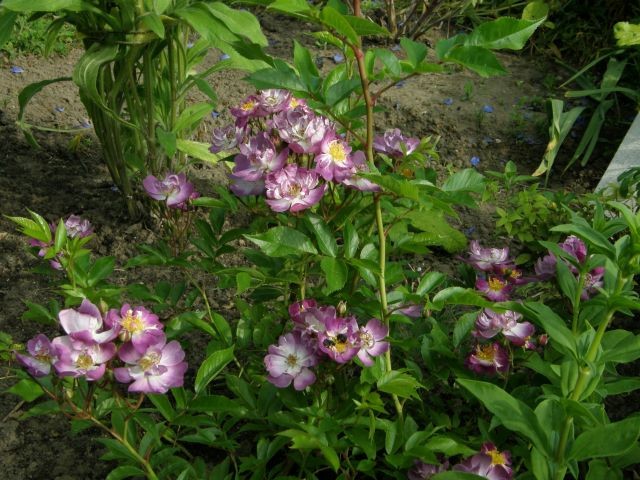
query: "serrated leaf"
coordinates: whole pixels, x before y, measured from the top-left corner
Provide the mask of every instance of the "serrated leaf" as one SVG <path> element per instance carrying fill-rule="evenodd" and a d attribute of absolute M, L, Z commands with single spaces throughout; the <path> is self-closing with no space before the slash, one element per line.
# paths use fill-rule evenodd
<path fill-rule="evenodd" d="M 339 259 L 331 257 L 323 257 L 321 261 L 321 268 L 325 275 L 327 287 L 324 293 L 328 294 L 342 289 L 344 286 L 348 277 L 348 269 L 345 263 Z"/>
<path fill-rule="evenodd" d="M 427 46 L 423 43 L 414 41 L 408 38 L 400 38 L 400 44 L 407 56 L 408 61 L 409 61 L 414 69 L 418 67 L 418 66 L 426 57 L 428 50 Z"/>
<path fill-rule="evenodd" d="M 196 394 L 198 394 L 204 390 L 209 383 L 213 380 L 221 373 L 228 363 L 232 361 L 234 357 L 234 348 L 232 347 L 214 352 L 205 359 L 198 369 L 194 386 Z"/>
<path fill-rule="evenodd" d="M 257 245 L 266 254 L 273 257 L 298 256 L 306 253 L 313 254 L 317 254 L 317 251 L 308 237 L 302 233 L 289 227 L 279 226 L 281 227 L 275 227 L 262 234 L 252 235 L 244 235 L 244 237 Z"/>
<path fill-rule="evenodd" d="M 20 397 L 26 402 L 31 402 L 43 395 L 44 391 L 40 385 L 35 381 L 31 379 L 22 379 L 6 391 L 9 393 L 11 393 Z"/>
<path fill-rule="evenodd" d="M 351 44 L 355 45 L 359 44 L 359 39 L 358 35 L 347 19 L 335 9 L 330 6 L 325 6 L 321 12 L 320 19 L 323 24 L 333 29 L 335 33 L 347 39 Z"/>
<path fill-rule="evenodd" d="M 141 477 L 145 476 L 145 472 L 139 468 L 131 465 L 123 465 L 116 468 L 110 472 L 106 478 L 106 480 L 119 480 L 131 477 Z"/>
<path fill-rule="evenodd" d="M 419 399 L 419 395 L 417 393 L 417 389 L 424 388 L 416 379 L 407 373 L 395 370 L 393 370 L 382 375 L 382 376 L 376 383 L 377 389 L 383 392 L 396 395 L 403 398 L 414 398 Z"/>
<path fill-rule="evenodd" d="M 335 257 L 338 251 L 338 247 L 335 239 L 331 231 L 325 221 L 317 214 L 310 213 L 305 217 L 305 222 L 311 231 L 313 232 L 321 252 L 326 255 L 331 257 Z"/>
<path fill-rule="evenodd" d="M 385 28 L 365 18 L 348 15 L 344 15 L 344 17 L 359 36 L 388 36 L 390 35 L 389 31 Z"/>

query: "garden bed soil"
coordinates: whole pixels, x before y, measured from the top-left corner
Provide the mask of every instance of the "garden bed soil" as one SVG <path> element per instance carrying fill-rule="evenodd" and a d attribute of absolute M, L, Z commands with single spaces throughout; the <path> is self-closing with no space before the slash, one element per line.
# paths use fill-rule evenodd
<path fill-rule="evenodd" d="M 114 255 L 117 261 L 114 282 L 123 285 L 133 280 L 153 284 L 163 274 L 142 269 L 124 270 L 123 264 L 136 253 L 136 244 L 155 242 L 157 234 L 142 222 L 134 223 L 127 218 L 125 206 L 101 161 L 100 146 L 88 127 L 75 150 L 69 147 L 74 135 L 49 132 L 35 134 L 42 147 L 38 150 L 28 144 L 16 125 L 18 109 L 17 96 L 21 89 L 32 82 L 70 74 L 82 51 L 74 49 L 68 56 L 47 58 L 28 56 L 0 59 L 0 213 L 11 216 L 28 216 L 27 208 L 52 221 L 75 213 L 90 220 L 96 230 L 91 245 L 97 255 Z M 559 74 L 553 66 L 527 56 L 499 55 L 509 72 L 507 76 L 487 80 L 465 71 L 414 78 L 388 91 L 381 105 L 387 110 L 379 116 L 379 127 L 399 127 L 405 134 L 420 137 L 428 135 L 438 139 L 437 168 L 444 172 L 469 167 L 471 157 L 479 157 L 478 171 L 503 170 L 505 162 L 513 159 L 521 173 L 531 173 L 539 163 L 547 144 L 542 102 L 548 95 L 548 79 Z M 104 450 L 92 438 L 101 434 L 95 430 L 72 435 L 66 418 L 48 416 L 19 419 L 31 407 L 12 394 L 1 394 L 0 400 L 0 471 L 5 479 L 89 480 L 105 478 L 112 466 L 98 459 Z M 16 342 L 24 343 L 42 329 L 40 325 L 21 319 L 27 301 L 44 302 L 56 297 L 51 277 L 34 273 L 33 268 L 40 263 L 28 252 L 26 241 L 3 216 L 0 220 L 0 331 L 8 332 Z M 55 128 L 74 128 L 85 123 L 87 116 L 71 81 L 48 86 L 30 104 L 26 117 L 28 123 Z M 206 119 L 199 134 L 200 140 L 206 140 L 212 128 L 230 121 L 228 109 L 253 90 L 241 81 L 243 73 L 225 72 L 212 77 L 211 82 L 220 96 L 219 117 Z M 596 185 L 610 158 L 610 152 L 604 151 L 591 161 L 587 168 L 562 177 L 553 174 L 553 186 L 578 193 L 589 191 Z M 290 31 L 300 31 L 300 26 L 288 18 L 265 18 L 264 29 L 270 41 L 270 53 L 287 58 L 292 50 Z M 510 239 L 497 238 L 490 209 L 485 208 L 469 217 L 474 232 L 471 236 L 487 243 L 507 244 Z M 201 194 L 213 194 L 213 185 L 226 181 L 226 173 L 221 166 L 194 167 L 189 173 Z M 334 51 L 317 48 L 309 37 L 301 39 L 321 58 L 326 70 L 333 62 Z M 4 391 L 16 381 L 6 368 L 2 368 L 0 390 Z M 223 314 L 230 303 L 221 298 L 217 307 Z M 207 62 L 217 62 L 220 52 L 212 52 Z M 10 66 L 22 66 L 23 74 L 11 73 Z M 442 257 L 438 262 L 445 266 L 456 261 Z"/>

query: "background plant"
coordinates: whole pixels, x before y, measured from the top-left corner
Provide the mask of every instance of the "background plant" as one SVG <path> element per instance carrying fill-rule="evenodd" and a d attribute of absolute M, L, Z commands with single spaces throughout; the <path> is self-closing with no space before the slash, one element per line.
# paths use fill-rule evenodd
<path fill-rule="evenodd" d="M 35 126 L 27 124 L 23 118 L 27 102 L 45 86 L 54 82 L 72 80 L 78 85 L 80 96 L 102 145 L 105 162 L 115 183 L 126 199 L 130 215 L 134 217 L 141 215 L 136 184 L 149 173 L 159 174 L 166 170 L 175 171 L 185 167 L 186 155 L 211 161 L 217 160 L 206 149 L 189 140 L 201 121 L 215 106 L 216 94 L 206 80 L 213 72 L 227 68 L 253 69 L 267 65 L 259 47 L 267 44 L 255 18 L 249 12 L 233 10 L 221 2 L 165 1 L 75 2 L 34 2 L 19 0 L 4 0 L 0 4 L 1 45 L 8 40 L 19 14 L 33 14 L 32 19 L 44 13 L 55 13 L 47 29 L 47 46 L 53 45 L 56 37 L 65 24 L 73 27 L 82 39 L 85 52 L 76 65 L 72 78 L 63 77 L 36 83 L 25 88 L 19 97 L 20 109 L 18 121 L 32 144 L 38 144 L 30 132 Z M 194 73 L 193 68 L 200 64 L 210 47 L 218 47 L 230 57 L 201 73 Z M 208 99 L 204 102 L 188 105 L 185 97 L 193 89 L 199 89 Z M 190 47 L 189 41 L 193 31 L 201 37 Z"/>

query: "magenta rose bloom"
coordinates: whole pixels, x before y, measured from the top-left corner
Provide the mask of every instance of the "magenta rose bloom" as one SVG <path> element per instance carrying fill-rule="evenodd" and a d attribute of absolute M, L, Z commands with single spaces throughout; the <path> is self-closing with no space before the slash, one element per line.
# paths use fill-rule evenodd
<path fill-rule="evenodd" d="M 349 317 L 345 318 L 339 317 L 333 317 L 326 320 L 325 330 L 318 334 L 318 348 L 325 353 L 333 360 L 338 363 L 346 363 L 359 353 L 360 349 L 360 342 L 359 329 L 355 317 Z M 375 348 L 375 340 L 372 339 L 374 343 Z M 376 330 L 377 334 L 380 331 Z"/>
<path fill-rule="evenodd" d="M 372 357 L 377 357 L 389 350 L 389 342 L 384 340 L 388 334 L 389 329 L 377 319 L 370 319 L 364 327 L 360 327 L 356 334 L 360 348 L 357 355 L 361 362 L 366 366 L 372 366 L 374 362 Z"/>
<path fill-rule="evenodd" d="M 507 352 L 499 343 L 495 342 L 491 344 L 478 344 L 472 353 L 467 359 L 466 364 L 469 369 L 477 373 L 491 375 L 508 371 L 509 367 L 509 357 Z"/>
<path fill-rule="evenodd" d="M 310 309 L 317 307 L 317 302 L 313 299 L 304 299 L 304 300 L 297 302 L 291 304 L 288 309 L 289 314 L 291 318 L 294 322 L 294 324 L 298 322 L 302 322 L 302 316 Z"/>
<path fill-rule="evenodd" d="M 86 343 L 80 340 L 75 340 L 70 335 L 53 338 L 51 344 L 58 354 L 58 360 L 54 362 L 53 366 L 59 376 L 70 376 L 75 378 L 83 376 L 89 381 L 95 381 L 101 379 L 106 370 L 106 363 L 116 354 L 116 348 L 115 344 L 111 342 L 105 343 Z"/>
<path fill-rule="evenodd" d="M 188 201 L 194 192 L 194 187 L 192 183 L 187 181 L 185 173 L 176 174 L 168 173 L 162 181 L 151 175 L 147 176 L 143 181 L 143 185 L 145 190 L 150 197 L 156 200 L 166 200 L 167 207 L 182 209 Z"/>
<path fill-rule="evenodd" d="M 159 342 L 164 335 L 163 331 L 163 325 L 157 316 L 145 308 L 140 306 L 131 308 L 129 304 L 124 304 L 121 308 L 119 312 L 115 309 L 111 309 L 106 316 L 105 322 L 117 331 L 120 338 L 123 342 L 131 342 L 136 350 L 140 353 L 144 353 L 148 347 Z"/>
<path fill-rule="evenodd" d="M 488 339 L 492 338 L 502 331 L 505 325 L 505 320 L 504 315 L 487 308 L 486 307 L 478 316 L 475 323 L 475 330 L 472 332 L 475 337 L 480 337 L 484 339 Z"/>
<path fill-rule="evenodd" d="M 263 115 L 260 102 L 257 96 L 251 95 L 244 100 L 239 106 L 230 108 L 231 113 L 236 119 L 236 128 L 244 129 L 251 118 L 257 118 Z"/>
<path fill-rule="evenodd" d="M 314 172 L 298 166 L 295 164 L 289 164 L 281 170 L 268 174 L 265 180 L 267 203 L 275 212 L 283 212 L 289 210 L 293 213 L 307 209 L 320 202 L 320 201 L 326 190 L 327 185 L 319 185 L 318 175 Z"/>
<path fill-rule="evenodd" d="M 549 254 L 538 260 L 535 265 L 534 269 L 536 273 L 536 277 L 540 280 L 544 281 L 553 278 L 556 274 L 556 267 L 557 259 L 553 254 Z"/>
<path fill-rule="evenodd" d="M 295 331 L 279 337 L 278 345 L 273 345 L 269 346 L 268 353 L 264 359 L 265 367 L 269 373 L 267 380 L 278 388 L 286 388 L 293 382 L 295 390 L 302 390 L 314 383 L 317 378 L 310 368 L 316 365 L 318 360 L 314 349 L 308 342 L 304 340 L 299 332 Z"/>
<path fill-rule="evenodd" d="M 287 147 L 278 153 L 273 143 L 266 132 L 260 132 L 247 143 L 239 146 L 241 153 L 234 158 L 235 166 L 232 174 L 232 178 L 252 182 L 262 180 L 266 174 L 282 169 L 286 163 L 289 153 Z"/>
<path fill-rule="evenodd" d="M 277 131 L 281 138 L 283 140 L 289 144 L 289 148 L 294 152 L 299 154 L 312 153 L 314 154 L 319 152 L 321 143 L 327 135 L 333 134 L 334 130 L 333 125 L 324 117 L 315 115 L 312 111 L 305 106 L 299 106 L 292 110 L 285 110 L 276 115 L 269 124 L 271 128 Z"/>
<path fill-rule="evenodd" d="M 87 344 L 101 344 L 113 340 L 117 335 L 117 330 L 112 328 L 108 330 L 103 329 L 106 325 L 103 321 L 101 312 L 95 305 L 85 298 L 77 309 L 65 309 L 60 311 L 58 315 L 60 324 L 66 333 L 75 341 L 81 341 Z"/>
<path fill-rule="evenodd" d="M 27 349 L 28 355 L 15 352 L 15 357 L 21 364 L 27 368 L 28 373 L 34 377 L 42 377 L 48 375 L 50 372 L 52 364 L 58 361 L 58 356 L 49 339 L 44 334 L 38 334 L 27 342 Z"/>
<path fill-rule="evenodd" d="M 414 465 L 407 473 L 408 480 L 428 480 L 438 473 L 444 472 L 449 469 L 449 462 L 447 461 L 440 465 L 433 465 L 425 463 L 419 460 L 415 460 Z"/>
<path fill-rule="evenodd" d="M 419 139 L 404 136 L 398 128 L 384 132 L 383 136 L 377 136 L 374 138 L 373 147 L 379 152 L 384 153 L 392 157 L 399 158 L 409 154 L 416 150 L 420 143 Z"/>
<path fill-rule="evenodd" d="M 513 477 L 513 472 L 511 466 L 511 457 L 509 451 L 499 452 L 493 443 L 488 442 L 482 445 L 481 452 L 453 467 L 454 471 L 470 473 L 484 477 L 490 480 L 511 480 Z"/>
<path fill-rule="evenodd" d="M 315 171 L 327 181 L 334 181 L 338 183 L 352 176 L 354 166 L 350 156 L 351 148 L 346 142 L 329 134 L 321 143 L 320 148 L 320 153 L 315 156 Z"/>
<path fill-rule="evenodd" d="M 478 278 L 475 285 L 476 289 L 483 293 L 489 300 L 496 302 L 509 300 L 510 294 L 513 288 L 513 284 L 512 284 L 497 277 L 498 276 L 489 275 L 488 279 Z"/>
<path fill-rule="evenodd" d="M 185 354 L 179 343 L 174 340 L 166 344 L 166 338 L 164 334 L 158 337 L 156 343 L 147 346 L 144 352 L 138 351 L 132 343 L 125 343 L 118 352 L 119 357 L 127 366 L 114 369 L 115 378 L 122 383 L 131 383 L 128 388 L 129 392 L 151 393 L 164 394 L 171 388 L 181 387 L 184 382 L 184 375 L 189 365 L 184 360 Z"/>

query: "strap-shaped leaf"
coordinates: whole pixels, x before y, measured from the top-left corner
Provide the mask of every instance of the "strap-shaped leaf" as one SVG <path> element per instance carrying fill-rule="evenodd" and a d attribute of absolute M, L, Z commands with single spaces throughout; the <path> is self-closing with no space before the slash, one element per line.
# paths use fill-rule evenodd
<path fill-rule="evenodd" d="M 203 391 L 205 387 L 221 373 L 228 363 L 232 361 L 234 357 L 234 349 L 233 346 L 226 349 L 216 351 L 207 357 L 200 366 L 196 375 L 195 386 L 194 386 L 196 394 L 198 394 Z"/>
<path fill-rule="evenodd" d="M 551 454 L 549 440 L 545 432 L 542 428 L 533 410 L 523 402 L 513 397 L 499 387 L 490 383 L 466 379 L 458 379 L 457 382 L 479 399 L 487 409 L 496 416 L 505 427 L 528 438 L 537 449 L 546 453 L 550 458 Z"/>
<path fill-rule="evenodd" d="M 4 0 L 2 6 L 10 10 L 17 12 L 29 13 L 32 12 L 57 12 L 63 10 L 75 12 L 94 10 L 96 9 L 89 3 L 83 0 Z"/>
<path fill-rule="evenodd" d="M 14 24 L 17 17 L 17 13 L 9 10 L 4 9 L 0 11 L 0 48 L 10 39 L 13 33 Z"/>

